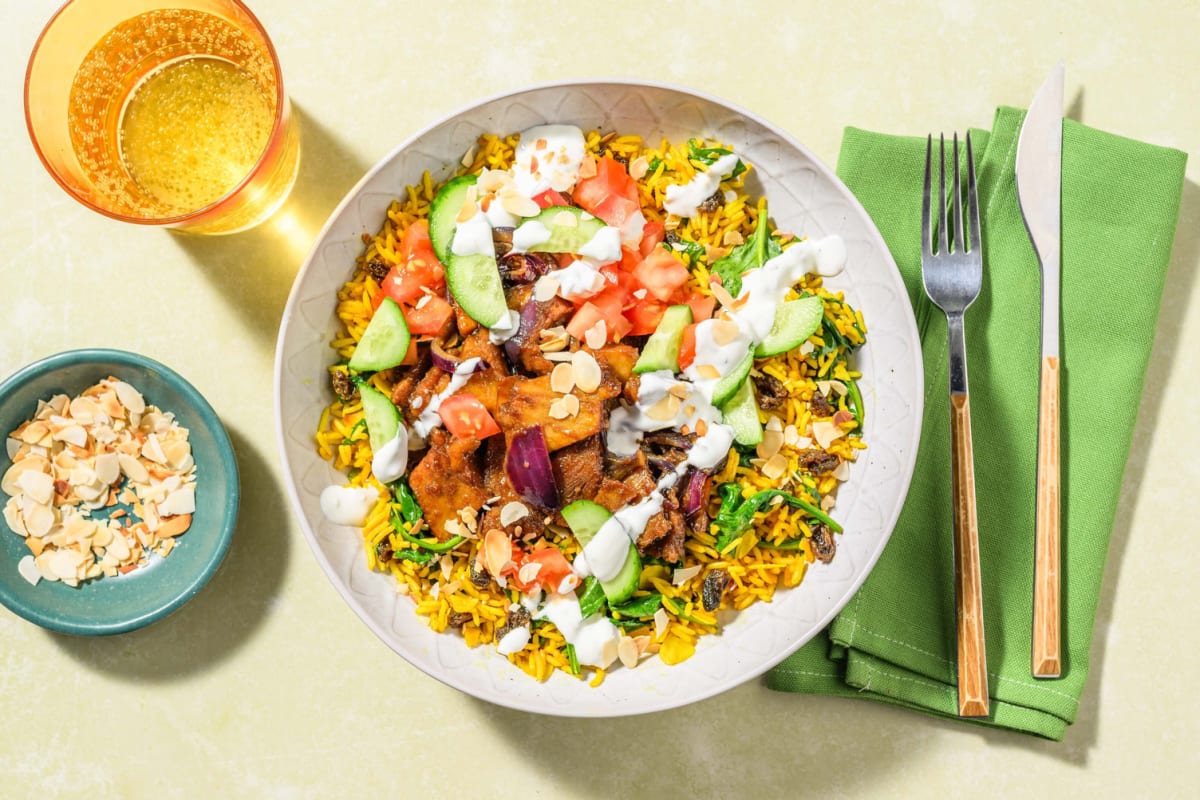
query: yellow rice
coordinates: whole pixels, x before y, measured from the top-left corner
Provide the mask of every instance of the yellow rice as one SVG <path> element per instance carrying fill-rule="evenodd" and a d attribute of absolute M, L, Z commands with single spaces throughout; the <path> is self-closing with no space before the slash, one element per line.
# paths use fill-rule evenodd
<path fill-rule="evenodd" d="M 759 601 L 770 602 L 778 588 L 796 587 L 815 557 L 807 537 L 796 550 L 781 550 L 763 546 L 811 536 L 805 512 L 784 503 L 759 512 L 751 529 L 721 553 L 716 550 L 717 529 L 687 539 L 685 561 L 703 569 L 680 586 L 672 584 L 670 568 L 647 565 L 637 597 L 656 591 L 673 601 L 664 604 L 669 621 L 662 638 L 656 638 L 653 622 L 627 634 L 651 636 L 649 650 L 671 665 L 693 656 L 698 637 L 720 632 L 721 616 L 702 610 L 701 587 L 707 573 L 724 568 L 732 580 L 721 608 L 742 610 Z M 518 593 L 492 584 L 482 590 L 472 583 L 469 571 L 481 544 L 477 538 L 426 564 L 380 559 L 380 553 L 416 548 L 393 531 L 391 502 L 382 499 L 373 509 L 362 531 L 369 568 L 392 573 L 399 592 L 408 595 L 433 631 L 446 632 L 452 615 L 471 615 L 459 628 L 468 647 L 494 642 Z M 372 314 L 373 298 L 381 289 L 362 266 L 374 257 L 396 265 L 404 232 L 413 221 L 426 217 L 438 187 L 427 172 L 390 205 L 383 227 L 374 236 L 364 235 L 365 248 L 353 277 L 337 293 L 337 315 L 343 326 L 331 343 L 343 362 L 350 357 Z M 858 378 L 841 349 L 818 359 L 822 343 L 820 330 L 809 339 L 817 348 L 806 357 L 797 350 L 756 362 L 755 371 L 782 381 L 790 396 L 774 415 L 803 432 L 809 420 L 808 404 L 819 380 L 849 381 Z M 665 221 L 661 211 L 667 185 L 688 181 L 698 169 L 688 158 L 687 145 L 663 141 L 656 147 L 645 147 L 639 137 L 588 132 L 587 150 L 597 156 L 609 151 L 632 162 L 642 156 L 657 167 L 637 181 L 647 221 Z M 674 232 L 705 247 L 707 258 L 693 262 L 685 252 L 679 254 L 691 270 L 693 288 L 709 295 L 708 263 L 726 252 L 731 230 L 748 240 L 765 205 L 748 203 L 741 176 L 727 183 L 737 196 L 716 209 L 682 221 Z M 316 440 L 320 455 L 349 476 L 351 485 L 371 485 L 383 491 L 370 472 L 371 453 L 359 400 L 333 401 L 320 418 Z M 836 491 L 837 479 L 828 474 L 817 477 L 798 473 L 797 450 L 786 445 L 781 451 L 789 463 L 783 479 L 772 482 L 761 473 L 759 458 L 744 460 L 734 449 L 713 485 L 736 481 L 745 498 L 762 489 L 781 488 L 799 491 L 798 482 L 823 497 Z M 508 659 L 528 674 L 542 682 L 557 670 L 571 673 L 563 636 L 549 623 L 535 625 L 529 644 Z M 862 316 L 846 304 L 841 294 L 827 292 L 818 276 L 809 275 L 799 287 L 824 298 L 827 317 L 851 345 L 862 344 L 866 329 Z M 468 155 L 457 175 L 510 167 L 518 137 L 484 135 Z M 860 438 L 847 436 L 835 440 L 827 451 L 850 461 L 864 445 Z M 567 531 L 549 529 L 549 541 L 572 557 L 579 548 Z M 600 684 L 605 671 L 586 668 L 592 685 Z M 391 393 L 383 374 L 371 378 L 378 389 Z M 710 511 L 715 515 L 721 501 L 714 491 Z M 847 397 L 838 398 L 837 407 L 847 409 Z M 842 427 L 849 432 L 858 425 L 853 420 Z"/>

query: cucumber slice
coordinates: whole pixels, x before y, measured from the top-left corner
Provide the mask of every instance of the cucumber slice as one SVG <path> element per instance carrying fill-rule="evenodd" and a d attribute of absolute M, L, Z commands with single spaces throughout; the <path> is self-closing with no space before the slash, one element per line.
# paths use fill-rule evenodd
<path fill-rule="evenodd" d="M 429 220 L 429 234 L 435 255 L 445 266 L 451 254 L 451 245 L 457 225 L 456 218 L 465 201 L 468 189 L 477 182 L 477 175 L 464 175 L 451 180 L 444 185 L 435 197 L 431 204 Z"/>
<path fill-rule="evenodd" d="M 747 353 L 743 360 L 736 365 L 731 371 L 720 379 L 714 388 L 712 396 L 712 403 L 719 408 L 725 405 L 733 396 L 745 381 L 751 370 L 754 357 L 752 353 Z"/>
<path fill-rule="evenodd" d="M 755 350 L 755 355 L 760 358 L 780 354 L 799 346 L 819 328 L 823 314 L 823 302 L 819 296 L 808 296 L 796 300 L 783 303 L 777 309 L 771 330 Z"/>
<path fill-rule="evenodd" d="M 396 436 L 401 420 L 400 412 L 388 396 L 368 385 L 360 384 L 359 388 L 370 445 L 375 452 L 379 451 Z"/>
<path fill-rule="evenodd" d="M 538 222 L 550 231 L 550 239 L 529 249 L 535 252 L 560 253 L 576 253 L 607 225 L 604 221 L 578 208 L 566 206 L 552 206 L 543 210 L 536 216 L 522 223 L 527 225 L 529 221 Z M 563 212 L 575 217 L 575 223 L 571 225 L 559 224 L 558 219 Z"/>
<path fill-rule="evenodd" d="M 438 259 L 445 265 L 446 280 L 450 291 L 465 313 L 480 324 L 490 327 L 505 318 L 508 311 L 502 284 L 494 254 L 455 255 L 452 250 L 452 244 L 457 227 L 457 216 L 465 201 L 468 190 L 478 180 L 475 175 L 466 175 L 449 181 L 438 193 L 431 205 L 429 221 L 431 242 Z"/>
<path fill-rule="evenodd" d="M 369 322 L 348 364 L 349 368 L 356 371 L 376 371 L 393 367 L 399 365 L 407 355 L 410 343 L 410 333 L 401 309 L 395 301 L 390 298 L 385 298 Z"/>
<path fill-rule="evenodd" d="M 667 369 L 673 372 L 679 372 L 679 352 L 684 330 L 693 320 L 693 312 L 689 305 L 673 305 L 666 309 L 656 329 L 647 342 L 633 369 L 634 373 L 641 373 Z"/>
<path fill-rule="evenodd" d="M 561 513 L 580 545 L 585 547 L 612 515 L 607 509 L 592 501 L 586 500 L 578 500 L 563 508 Z M 601 587 L 610 604 L 617 604 L 625 601 L 637 590 L 642 566 L 642 562 L 635 545 L 631 541 L 629 552 L 618 574 L 610 580 L 601 582 Z"/>
<path fill-rule="evenodd" d="M 763 440 L 763 429 L 758 417 L 758 408 L 752 381 L 747 378 L 729 401 L 722 408 L 723 422 L 733 428 L 735 441 L 740 444 L 750 446 L 758 445 Z"/>

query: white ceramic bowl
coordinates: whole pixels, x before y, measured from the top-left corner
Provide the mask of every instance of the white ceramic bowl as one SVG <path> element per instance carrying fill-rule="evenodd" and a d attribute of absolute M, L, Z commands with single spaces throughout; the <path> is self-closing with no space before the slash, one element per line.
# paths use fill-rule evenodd
<path fill-rule="evenodd" d="M 579 717 L 629 715 L 680 706 L 721 692 L 766 671 L 819 632 L 852 597 L 878 558 L 894 526 L 909 485 L 918 442 L 922 407 L 922 363 L 914 319 L 899 273 L 876 228 L 844 185 L 798 141 L 759 117 L 709 96 L 661 84 L 609 81 L 544 85 L 485 100 L 430 126 L 395 149 L 372 168 L 332 214 L 295 281 L 280 327 L 275 369 L 278 440 L 289 492 L 310 547 L 338 592 L 377 636 L 413 665 L 441 681 L 484 700 L 527 711 Z M 845 526 L 834 561 L 827 566 L 816 563 L 798 589 L 778 592 L 773 603 L 751 606 L 717 636 L 702 637 L 694 658 L 672 667 L 651 659 L 632 670 L 615 669 L 598 689 L 560 673 L 544 684 L 533 681 L 487 645 L 471 650 L 457 634 L 434 634 L 414 612 L 411 599 L 396 594 L 392 578 L 367 570 L 360 532 L 328 523 L 319 509 L 318 496 L 326 485 L 345 480 L 315 453 L 313 438 L 321 411 L 332 399 L 326 368 L 336 360 L 329 343 L 336 330 L 335 294 L 353 272 L 364 234 L 378 231 L 390 201 L 428 169 L 436 180 L 446 177 L 481 133 L 511 133 L 546 122 L 572 123 L 583 128 L 641 134 L 649 141 L 703 136 L 730 143 L 754 168 L 751 193 L 765 192 L 779 229 L 809 236 L 841 234 L 849 251 L 848 267 L 830 286 L 843 289 L 868 322 L 868 343 L 857 354 L 866 411 L 866 450 L 839 491 L 835 517 Z"/>

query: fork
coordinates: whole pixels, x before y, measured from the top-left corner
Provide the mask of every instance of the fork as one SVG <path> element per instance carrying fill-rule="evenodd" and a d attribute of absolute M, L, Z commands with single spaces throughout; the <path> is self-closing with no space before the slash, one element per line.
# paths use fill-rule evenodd
<path fill-rule="evenodd" d="M 951 221 L 947 216 L 945 150 L 944 136 L 939 136 L 938 241 L 934 251 L 934 221 L 931 216 L 932 136 L 928 136 L 922 202 L 922 272 L 924 287 L 929 299 L 946 313 L 948 332 L 953 513 L 956 604 L 958 712 L 963 717 L 987 716 L 989 708 L 974 472 L 963 314 L 979 295 L 982 281 L 982 252 L 976 181 L 970 135 L 966 134 L 967 191 L 970 249 L 966 247 L 962 214 L 958 140 L 955 132 L 953 140 L 953 175 L 952 200 L 954 247 L 951 251 L 949 237 Z"/>

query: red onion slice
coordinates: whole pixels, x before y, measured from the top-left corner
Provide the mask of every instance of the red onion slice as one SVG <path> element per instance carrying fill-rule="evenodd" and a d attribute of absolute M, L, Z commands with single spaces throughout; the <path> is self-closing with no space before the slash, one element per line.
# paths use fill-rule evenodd
<path fill-rule="evenodd" d="M 509 445 L 506 461 L 506 473 L 513 488 L 524 500 L 546 509 L 558 508 L 559 495 L 543 431 L 540 425 L 528 428 L 514 435 Z"/>
<path fill-rule="evenodd" d="M 702 471 L 692 468 L 689 473 L 684 495 L 683 510 L 684 514 L 689 517 L 704 508 L 706 500 L 705 486 L 708 476 Z"/>
<path fill-rule="evenodd" d="M 530 296 L 520 311 L 518 331 L 504 343 L 504 350 L 510 361 L 515 364 L 520 362 L 521 349 L 527 345 L 533 336 L 538 322 L 538 302 Z"/>
<path fill-rule="evenodd" d="M 431 347 L 430 351 L 433 364 L 440 369 L 448 373 L 453 374 L 462 362 L 462 359 L 446 352 L 439 341 L 435 339 L 431 343 Z M 482 371 L 488 368 L 488 364 L 481 359 L 472 371 L 473 373 Z"/>

